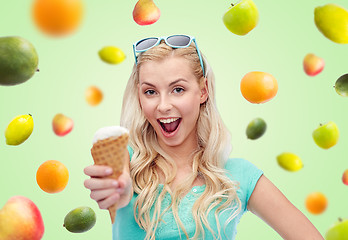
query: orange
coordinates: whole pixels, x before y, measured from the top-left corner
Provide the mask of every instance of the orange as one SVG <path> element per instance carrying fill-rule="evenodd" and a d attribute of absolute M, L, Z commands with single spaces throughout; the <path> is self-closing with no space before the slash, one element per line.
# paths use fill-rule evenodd
<path fill-rule="evenodd" d="M 65 165 L 58 161 L 54 160 L 49 160 L 40 165 L 40 166 L 37 171 L 36 176 L 37 183 L 42 190 L 48 193 L 57 193 L 63 191 L 66 186 L 68 182 L 69 178 L 69 174 L 68 170 Z"/>
<path fill-rule="evenodd" d="M 272 99 L 277 94 L 278 88 L 277 80 L 269 73 L 261 72 L 253 71 L 255 72 L 250 72 L 245 75 L 242 79 L 240 85 L 240 89 L 242 94 L 245 99 L 252 103 L 264 103 Z"/>
<path fill-rule="evenodd" d="M 32 13 L 33 19 L 36 24 L 44 33 L 55 36 L 65 35 L 73 32 L 80 25 L 83 13 L 83 5 L 82 0 L 34 0 L 32 9 Z"/>
<path fill-rule="evenodd" d="M 85 96 L 87 103 L 91 105 L 91 106 L 95 106 L 99 104 L 102 100 L 103 98 L 103 94 L 101 90 L 97 87 L 95 86 L 91 86 L 89 87 L 88 87 L 85 93 Z"/>
<path fill-rule="evenodd" d="M 328 201 L 326 197 L 323 193 L 319 192 L 313 192 L 308 195 L 305 201 L 305 204 L 308 211 L 313 214 L 320 214 L 326 210 L 328 203 Z"/>

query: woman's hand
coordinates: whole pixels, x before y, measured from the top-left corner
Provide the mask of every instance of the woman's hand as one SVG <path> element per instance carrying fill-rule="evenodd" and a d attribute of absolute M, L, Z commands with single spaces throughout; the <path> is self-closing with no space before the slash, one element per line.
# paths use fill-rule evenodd
<path fill-rule="evenodd" d="M 84 186 L 91 191 L 90 197 L 97 202 L 100 209 L 106 209 L 116 203 L 117 209 L 122 208 L 128 205 L 133 195 L 132 185 L 132 181 L 129 173 L 129 169 L 125 169 L 116 181 L 107 177 L 112 174 L 112 170 L 109 166 L 92 165 L 85 168 L 84 171 L 85 174 L 91 177 L 91 178 L 84 181 Z"/>

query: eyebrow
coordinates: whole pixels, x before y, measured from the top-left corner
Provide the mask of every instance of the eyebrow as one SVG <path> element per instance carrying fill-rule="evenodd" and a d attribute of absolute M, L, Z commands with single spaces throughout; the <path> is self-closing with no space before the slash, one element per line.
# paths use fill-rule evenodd
<path fill-rule="evenodd" d="M 181 81 L 185 82 L 189 82 L 186 80 L 181 78 L 179 79 L 178 79 L 170 83 L 169 86 L 170 87 L 176 84 Z M 156 86 L 152 84 L 147 82 L 143 82 L 141 85 L 145 84 L 151 86 L 151 87 L 155 87 Z"/>

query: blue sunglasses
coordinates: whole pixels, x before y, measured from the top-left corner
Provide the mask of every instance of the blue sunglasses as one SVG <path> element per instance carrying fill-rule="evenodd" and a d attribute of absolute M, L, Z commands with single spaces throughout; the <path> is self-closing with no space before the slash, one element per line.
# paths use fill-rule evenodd
<path fill-rule="evenodd" d="M 202 69 L 203 73 L 203 77 L 205 74 L 203 62 L 201 55 L 196 42 L 195 37 L 190 36 L 186 35 L 171 35 L 173 36 L 161 37 L 153 37 L 147 38 L 140 40 L 133 44 L 133 49 L 135 60 L 136 65 L 137 63 L 137 58 L 136 53 L 139 53 L 144 52 L 158 45 L 162 41 L 160 40 L 164 40 L 167 45 L 173 48 L 184 48 L 188 47 L 191 43 L 193 41 L 195 45 L 200 62 Z"/>

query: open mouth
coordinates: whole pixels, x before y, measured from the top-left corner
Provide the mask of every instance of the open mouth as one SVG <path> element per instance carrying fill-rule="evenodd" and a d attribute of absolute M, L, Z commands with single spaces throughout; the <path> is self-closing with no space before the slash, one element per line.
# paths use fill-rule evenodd
<path fill-rule="evenodd" d="M 167 119 L 159 119 L 158 121 L 162 128 L 165 132 L 170 133 L 174 132 L 178 127 L 181 121 L 181 118 L 171 118 Z"/>

